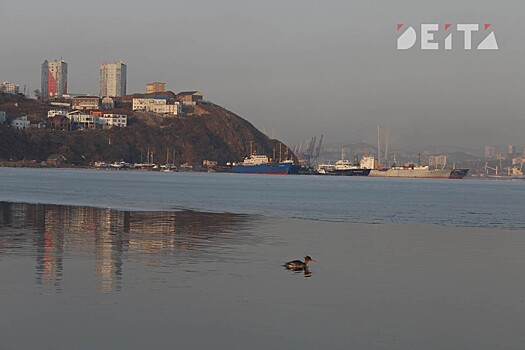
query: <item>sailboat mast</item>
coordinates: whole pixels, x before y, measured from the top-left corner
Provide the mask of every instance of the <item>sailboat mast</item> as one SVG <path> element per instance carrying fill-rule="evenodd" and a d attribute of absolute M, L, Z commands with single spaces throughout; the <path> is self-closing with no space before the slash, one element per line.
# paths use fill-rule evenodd
<path fill-rule="evenodd" d="M 388 153 L 389 139 L 388 141 L 389 133 L 389 127 L 387 127 L 386 132 L 386 137 L 385 154 L 385 159 L 386 167 L 389 167 L 388 157 Z"/>
<path fill-rule="evenodd" d="M 378 123 L 377 132 L 377 139 L 378 157 L 378 168 L 381 168 L 381 157 L 380 140 L 380 127 Z"/>

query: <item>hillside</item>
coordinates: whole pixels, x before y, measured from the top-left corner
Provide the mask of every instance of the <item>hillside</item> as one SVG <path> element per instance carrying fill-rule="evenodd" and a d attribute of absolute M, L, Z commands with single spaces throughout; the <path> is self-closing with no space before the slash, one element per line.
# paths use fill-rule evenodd
<path fill-rule="evenodd" d="M 148 152 L 153 153 L 155 162 L 164 163 L 168 154 L 170 163 L 198 165 L 205 159 L 217 161 L 221 164 L 233 161 L 241 161 L 249 152 L 250 140 L 258 153 L 271 156 L 274 148 L 279 151 L 279 141 L 271 140 L 243 118 L 219 106 L 209 103 L 203 103 L 195 107 L 195 115 L 190 117 L 172 117 L 166 118 L 150 113 L 136 113 L 128 112 L 129 124 L 128 128 L 115 128 L 107 130 L 60 131 L 45 129 L 29 129 L 25 131 L 19 131 L 12 128 L 0 127 L 0 160 L 20 160 L 25 159 L 44 160 L 51 154 L 58 153 L 64 155 L 69 162 L 119 161 L 136 162 L 146 161 Z M 22 99 L 16 108 L 33 115 L 41 115 L 46 106 L 33 100 Z M 0 103 L 0 110 L 6 110 L 5 104 Z M 283 155 L 286 146 L 282 145 Z"/>

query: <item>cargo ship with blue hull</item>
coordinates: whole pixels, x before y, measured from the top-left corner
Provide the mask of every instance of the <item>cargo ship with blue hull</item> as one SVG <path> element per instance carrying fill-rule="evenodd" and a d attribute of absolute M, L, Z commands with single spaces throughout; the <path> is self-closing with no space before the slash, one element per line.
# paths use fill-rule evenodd
<path fill-rule="evenodd" d="M 291 160 L 272 164 L 266 155 L 251 155 L 250 157 L 246 157 L 242 163 L 234 165 L 232 168 L 232 173 L 260 174 L 285 175 L 292 174 L 296 172 L 297 168 Z"/>

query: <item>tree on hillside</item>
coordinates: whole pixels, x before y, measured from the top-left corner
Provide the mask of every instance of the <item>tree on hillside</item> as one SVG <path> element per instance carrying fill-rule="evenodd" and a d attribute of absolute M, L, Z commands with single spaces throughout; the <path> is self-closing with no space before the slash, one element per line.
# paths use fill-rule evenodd
<path fill-rule="evenodd" d="M 34 94 L 37 99 L 37 100 L 41 101 L 42 97 L 41 91 L 39 89 L 35 89 L 34 92 Z"/>

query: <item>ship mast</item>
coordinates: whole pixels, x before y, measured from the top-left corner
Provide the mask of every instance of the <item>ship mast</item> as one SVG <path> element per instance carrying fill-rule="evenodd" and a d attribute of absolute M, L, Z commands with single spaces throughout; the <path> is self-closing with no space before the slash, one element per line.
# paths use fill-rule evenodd
<path fill-rule="evenodd" d="M 385 161 L 387 169 L 389 167 L 388 156 L 388 145 L 389 127 L 387 127 L 386 130 L 386 137 L 385 154 Z"/>
<path fill-rule="evenodd" d="M 378 163 L 377 168 L 380 169 L 381 167 L 381 159 L 380 136 L 380 127 L 378 123 L 377 132 L 377 139 L 378 157 Z"/>

